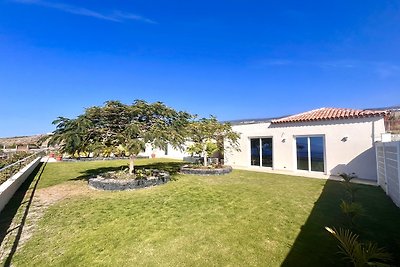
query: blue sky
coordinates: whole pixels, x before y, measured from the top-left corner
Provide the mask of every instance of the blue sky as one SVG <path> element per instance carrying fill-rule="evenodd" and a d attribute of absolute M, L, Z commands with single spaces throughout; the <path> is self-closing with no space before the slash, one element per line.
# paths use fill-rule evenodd
<path fill-rule="evenodd" d="M 174 108 L 205 116 L 212 114 L 223 120 L 270 117 L 296 113 L 322 107 L 364 108 L 400 105 L 400 2 L 387 0 L 341 1 L 239 1 L 231 0 L 208 1 L 114 1 L 0 0 L 0 136 L 28 135 L 53 131 L 51 123 L 57 116 L 75 117 L 83 112 L 85 107 L 100 105 L 107 100 L 118 100 L 129 104 L 135 99 L 161 101 Z"/>

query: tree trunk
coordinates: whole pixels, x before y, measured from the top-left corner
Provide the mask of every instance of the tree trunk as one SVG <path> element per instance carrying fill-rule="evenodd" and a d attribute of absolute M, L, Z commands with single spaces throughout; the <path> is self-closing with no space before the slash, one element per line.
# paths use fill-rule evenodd
<path fill-rule="evenodd" d="M 207 154 L 206 147 L 207 147 L 206 144 L 203 148 L 203 152 L 204 164 L 205 168 L 207 165 Z"/>
<path fill-rule="evenodd" d="M 129 168 L 129 174 L 133 174 L 134 172 L 134 161 L 136 157 L 136 155 L 132 155 L 134 154 L 130 155 Z"/>

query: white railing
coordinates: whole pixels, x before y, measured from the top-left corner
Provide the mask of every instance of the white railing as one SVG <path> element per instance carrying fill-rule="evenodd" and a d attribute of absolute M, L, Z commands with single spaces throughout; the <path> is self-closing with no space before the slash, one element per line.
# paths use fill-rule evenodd
<path fill-rule="evenodd" d="M 400 207 L 400 141 L 393 141 L 391 142 L 380 142 L 376 143 L 376 153 L 377 169 L 378 183 L 383 189 L 390 197 L 397 206 Z"/>
<path fill-rule="evenodd" d="M 41 157 L 36 155 L 36 157 L 30 163 L 20 170 L 15 174 L 0 185 L 0 212 L 6 205 L 13 196 L 18 189 L 29 176 L 38 165 L 39 165 Z"/>
<path fill-rule="evenodd" d="M 45 152 L 44 150 L 41 150 L 31 155 L 6 166 L 2 168 L 0 168 L 0 185 L 20 170 L 31 162 L 36 158 L 40 156 L 43 156 Z"/>

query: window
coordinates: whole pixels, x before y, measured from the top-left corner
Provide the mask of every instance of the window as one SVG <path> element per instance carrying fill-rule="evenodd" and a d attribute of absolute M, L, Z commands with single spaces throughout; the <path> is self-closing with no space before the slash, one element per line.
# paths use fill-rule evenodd
<path fill-rule="evenodd" d="M 324 172 L 325 168 L 324 167 L 324 151 L 325 153 L 324 144 L 324 138 L 321 136 L 313 136 L 311 137 L 297 137 L 296 140 L 297 165 L 297 170 L 303 170 L 320 172 Z"/>
<path fill-rule="evenodd" d="M 272 138 L 252 138 L 254 139 L 250 139 L 251 147 L 251 165 L 255 166 L 272 167 L 272 162 L 273 164 L 272 157 Z"/>

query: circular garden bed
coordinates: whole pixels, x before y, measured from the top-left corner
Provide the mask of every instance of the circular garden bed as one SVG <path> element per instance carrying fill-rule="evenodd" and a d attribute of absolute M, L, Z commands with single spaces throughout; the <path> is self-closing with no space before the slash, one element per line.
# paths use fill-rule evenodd
<path fill-rule="evenodd" d="M 186 165 L 188 166 L 183 166 L 180 171 L 180 172 L 184 174 L 203 175 L 223 175 L 232 172 L 232 167 L 230 166 L 210 167 L 202 167 L 194 166 Z"/>
<path fill-rule="evenodd" d="M 109 172 L 101 174 L 96 177 L 89 179 L 88 183 L 90 187 L 101 190 L 116 191 L 131 190 L 149 187 L 164 184 L 170 181 L 170 177 L 169 173 L 161 171 L 157 171 L 151 170 L 151 174 L 145 175 L 147 174 L 136 175 L 136 177 L 127 179 L 126 178 L 122 179 L 120 175 L 116 172 Z"/>

